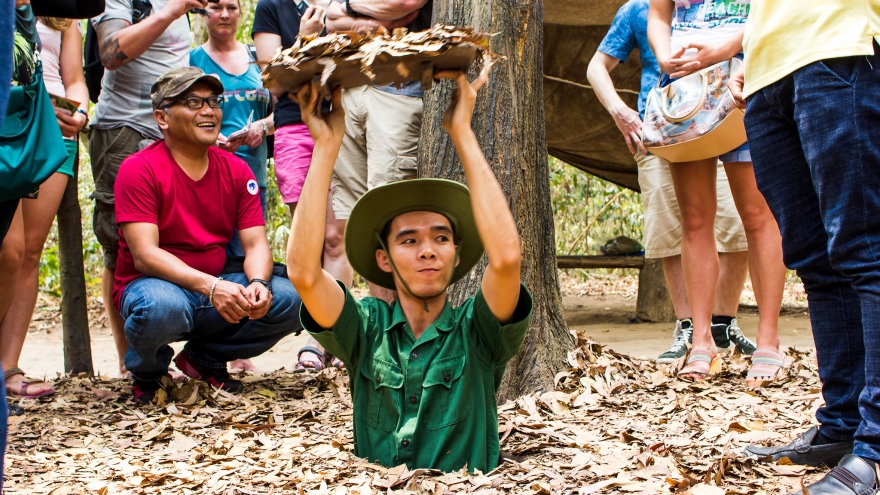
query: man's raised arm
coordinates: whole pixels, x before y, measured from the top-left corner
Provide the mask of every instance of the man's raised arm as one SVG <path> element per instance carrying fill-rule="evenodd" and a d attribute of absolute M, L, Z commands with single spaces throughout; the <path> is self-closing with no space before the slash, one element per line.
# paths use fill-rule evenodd
<path fill-rule="evenodd" d="M 108 70 L 115 70 L 145 53 L 149 48 L 165 31 L 173 22 L 193 8 L 204 8 L 207 0 L 171 0 L 160 10 L 146 17 L 143 21 L 133 24 L 130 20 L 115 18 L 110 18 L 102 21 L 95 26 L 98 37 L 100 58 L 103 66 Z"/>
<path fill-rule="evenodd" d="M 488 256 L 488 265 L 482 280 L 483 295 L 494 316 L 503 324 L 511 319 L 519 299 L 520 271 L 522 258 L 519 235 L 505 195 L 494 174 L 489 166 L 472 129 L 472 117 L 477 93 L 487 79 L 492 64 L 486 63 L 479 77 L 471 84 L 463 73 L 456 77 L 458 87 L 443 118 L 443 126 L 448 131 L 460 157 L 467 180 L 477 228 Z"/>
<path fill-rule="evenodd" d="M 345 127 L 340 86 L 333 91 L 331 112 L 322 115 L 321 108 L 322 92 L 314 80 L 310 85 L 303 87 L 297 96 L 303 119 L 315 142 L 310 168 L 293 219 L 287 249 L 287 262 L 289 278 L 314 321 L 323 328 L 332 328 L 341 314 L 344 302 L 344 293 L 332 276 L 321 268 L 327 208 L 327 192 L 330 187 L 333 167 L 340 149 Z"/>

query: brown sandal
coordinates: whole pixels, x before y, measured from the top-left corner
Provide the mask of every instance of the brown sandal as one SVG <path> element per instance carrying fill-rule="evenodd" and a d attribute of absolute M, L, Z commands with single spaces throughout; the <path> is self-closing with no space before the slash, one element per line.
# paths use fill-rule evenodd
<path fill-rule="evenodd" d="M 38 394 L 27 394 L 27 388 L 31 385 L 39 383 L 48 383 L 42 380 L 28 379 L 22 369 L 15 367 L 5 371 L 4 372 L 4 380 L 8 382 L 9 379 L 14 376 L 21 376 L 25 379 L 21 383 L 21 388 L 19 393 L 15 394 L 11 390 L 7 389 L 8 395 L 26 399 L 35 399 L 52 395 L 56 392 L 53 388 L 50 389 Z"/>

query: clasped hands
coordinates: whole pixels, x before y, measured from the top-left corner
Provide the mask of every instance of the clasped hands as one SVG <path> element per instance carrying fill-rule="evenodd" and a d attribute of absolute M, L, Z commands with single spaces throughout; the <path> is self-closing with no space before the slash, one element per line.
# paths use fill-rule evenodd
<path fill-rule="evenodd" d="M 237 323 L 245 317 L 254 320 L 261 318 L 267 313 L 271 305 L 272 295 L 265 286 L 257 282 L 252 283 L 246 287 L 230 281 L 222 280 L 215 285 L 213 293 L 213 305 L 223 318 L 230 323 Z"/>

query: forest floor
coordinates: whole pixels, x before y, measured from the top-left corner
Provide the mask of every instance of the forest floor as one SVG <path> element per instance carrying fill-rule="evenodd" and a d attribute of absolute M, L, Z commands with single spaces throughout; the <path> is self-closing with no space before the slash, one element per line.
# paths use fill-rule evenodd
<path fill-rule="evenodd" d="M 60 321 L 56 301 L 42 298 L 19 364 L 33 376 L 52 378 L 59 393 L 49 399 L 19 401 L 26 414 L 11 418 L 5 487 L 9 494 L 217 494 L 514 493 L 574 494 L 609 493 L 777 494 L 794 491 L 823 472 L 789 464 L 764 464 L 740 454 L 747 443 L 785 441 L 814 422 L 813 413 L 822 403 L 803 291 L 797 283 L 788 285 L 780 326 L 781 347 L 789 353 L 784 378 L 753 392 L 742 381 L 749 362 L 741 356 L 727 356 L 724 371 L 707 383 L 693 384 L 675 378 L 676 365 L 656 366 L 652 359 L 671 344 L 671 323 L 635 323 L 635 277 L 599 277 L 580 283 L 562 276 L 566 320 L 579 340 L 553 390 L 529 395 L 499 406 L 503 463 L 491 473 L 447 473 L 376 466 L 352 455 L 351 410 L 347 373 L 328 370 L 318 374 L 290 374 L 302 336 L 288 338 L 253 362 L 265 372 L 245 375 L 246 392 L 237 396 L 215 391 L 200 382 L 183 381 L 162 406 L 144 407 L 131 401 L 129 383 L 119 380 L 115 352 L 98 300 L 91 305 L 92 351 L 98 377 L 63 377 Z M 758 319 L 748 287 L 738 319 L 745 333 L 753 338 Z"/>

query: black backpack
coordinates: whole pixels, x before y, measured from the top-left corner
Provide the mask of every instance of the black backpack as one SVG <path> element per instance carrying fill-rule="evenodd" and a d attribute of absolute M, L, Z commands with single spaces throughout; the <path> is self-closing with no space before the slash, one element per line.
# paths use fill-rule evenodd
<path fill-rule="evenodd" d="M 84 66 L 83 68 L 90 101 L 93 103 L 97 103 L 102 87 L 102 81 L 105 69 L 100 59 L 99 41 L 97 33 L 91 21 L 88 21 L 86 34 L 84 44 Z M 132 3 L 133 15 L 132 24 L 136 24 L 151 14 L 152 6 L 149 0 L 134 0 Z"/>
<path fill-rule="evenodd" d="M 90 101 L 96 104 L 102 88 L 102 80 L 104 72 L 104 68 L 100 60 L 98 39 L 96 31 L 90 20 L 88 24 L 84 44 L 84 66 L 83 68 Z"/>

